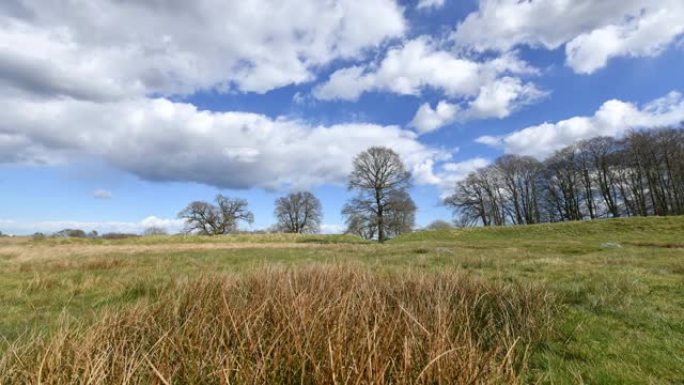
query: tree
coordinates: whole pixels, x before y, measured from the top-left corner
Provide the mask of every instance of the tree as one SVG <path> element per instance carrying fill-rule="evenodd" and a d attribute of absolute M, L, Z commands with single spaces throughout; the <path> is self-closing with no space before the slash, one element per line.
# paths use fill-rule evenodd
<path fill-rule="evenodd" d="M 593 219 L 605 217 L 661 215 L 684 215 L 684 127 L 630 131 L 624 138 L 596 137 L 574 143 L 557 151 L 542 162 L 530 157 L 503 155 L 492 165 L 477 169 L 456 184 L 454 192 L 445 199 L 445 204 L 452 207 L 457 221 L 464 225 L 481 224 L 485 226 Z"/>
<path fill-rule="evenodd" d="M 147 228 L 143 231 L 143 235 L 146 236 L 153 236 L 168 235 L 168 234 L 167 230 L 162 227 L 156 226 L 152 226 Z"/>
<path fill-rule="evenodd" d="M 215 199 L 215 205 L 202 201 L 196 201 L 191 203 L 177 215 L 178 217 L 185 220 L 186 232 L 195 232 L 204 235 L 216 235 L 232 233 L 238 230 L 240 221 L 251 224 L 254 220 L 252 212 L 248 210 L 248 201 L 237 198 L 228 198 L 218 193 Z"/>
<path fill-rule="evenodd" d="M 357 196 L 346 205 L 342 212 L 347 218 L 348 232 L 362 232 L 366 238 L 377 238 L 379 242 L 384 242 L 388 237 L 407 230 L 407 225 L 413 226 L 412 217 L 415 212 L 415 206 L 405 190 L 410 186 L 410 175 L 400 158 L 393 150 L 385 147 L 372 147 L 357 155 L 353 162 L 353 170 L 349 178 L 348 189 L 357 192 Z M 397 221 L 404 222 L 400 229 Z"/>
<path fill-rule="evenodd" d="M 408 193 L 404 190 L 397 190 L 390 192 L 384 210 L 384 232 L 386 237 L 391 237 L 412 231 L 415 225 L 415 214 L 416 208 L 415 204 Z M 357 197 L 346 204 L 342 212 L 346 219 L 347 229 L 346 233 L 357 235 L 367 239 L 374 239 L 379 233 L 378 219 L 373 209 L 372 205 L 368 206 L 370 201 L 361 199 Z"/>
<path fill-rule="evenodd" d="M 63 229 L 53 234 L 54 237 L 76 238 L 84 238 L 87 236 L 86 232 L 80 229 Z"/>
<path fill-rule="evenodd" d="M 543 166 L 539 161 L 532 157 L 528 156 L 504 155 L 496 160 L 495 165 L 499 175 L 505 199 L 504 206 L 513 224 L 527 224 L 538 223 L 540 220 L 540 215 L 537 197 L 539 196 L 540 184 L 540 178 Z"/>
<path fill-rule="evenodd" d="M 451 223 L 447 222 L 448 221 L 437 219 L 439 220 L 435 220 L 425 227 L 426 230 L 446 230 L 453 229 L 454 227 Z"/>
<path fill-rule="evenodd" d="M 304 191 L 291 193 L 286 196 L 279 198 L 275 201 L 275 209 L 274 213 L 277 220 L 276 229 L 280 231 L 291 233 L 318 233 L 320 230 L 320 225 L 322 217 L 322 210 L 320 201 L 310 192 Z"/>

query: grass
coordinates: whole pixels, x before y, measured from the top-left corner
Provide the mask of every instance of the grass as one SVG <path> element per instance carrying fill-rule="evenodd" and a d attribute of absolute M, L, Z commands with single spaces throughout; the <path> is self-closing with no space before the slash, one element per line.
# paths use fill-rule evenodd
<path fill-rule="evenodd" d="M 684 378 L 684 217 L 637 218 L 505 228 L 420 232 L 404 236 L 380 246 L 351 237 L 301 236 L 241 236 L 214 238 L 155 237 L 99 242 L 88 240 L 69 241 L 0 239 L 0 333 L 7 342 L 0 344 L 0 350 L 5 352 L 0 378 L 20 366 L 7 356 L 12 350 L 29 362 L 56 345 L 69 358 L 67 342 L 61 343 L 59 337 L 68 336 L 72 347 L 115 348 L 103 329 L 112 320 L 129 320 L 136 314 L 156 314 L 203 285 L 205 292 L 213 287 L 264 287 L 310 276 L 314 282 L 332 281 L 336 285 L 320 289 L 330 298 L 345 292 L 329 292 L 359 278 L 363 287 L 354 298 L 372 309 L 387 307 L 381 322 L 387 325 L 404 317 L 375 294 L 400 290 L 411 282 L 422 282 L 426 285 L 420 296 L 402 297 L 414 317 L 427 324 L 435 314 L 429 306 L 437 306 L 429 290 L 436 290 L 435 282 L 452 282 L 490 292 L 507 293 L 526 288 L 512 303 L 535 293 L 544 293 L 540 314 L 552 316 L 548 322 L 533 322 L 534 328 L 514 334 L 502 346 L 531 331 L 536 337 L 519 339 L 528 349 L 513 349 L 514 362 L 503 372 L 496 372 L 504 383 L 593 384 L 683 384 Z M 325 338 L 312 338 L 308 370 L 310 383 L 332 383 L 329 359 L 315 342 L 328 344 Z M 417 354 L 412 376 L 402 371 L 382 371 L 409 382 L 416 379 L 416 369 L 448 350 L 445 344 L 430 351 L 434 341 L 419 340 L 424 355 Z M 297 375 L 287 365 L 270 360 L 268 373 L 291 373 L 290 377 L 269 378 L 271 383 L 286 383 Z M 368 338 L 363 329 L 353 330 L 316 328 L 317 333 L 345 331 L 353 338 Z M 165 312 L 154 330 L 163 330 L 174 322 L 172 315 Z M 420 335 L 419 325 L 396 330 L 400 336 Z M 245 309 L 260 309 L 254 304 L 270 296 L 253 289 L 257 294 Z M 253 368 L 250 382 L 263 383 L 267 377 Z M 294 309 L 294 296 L 279 303 L 282 309 Z M 378 337 L 374 342 L 388 348 L 397 341 Z M 500 348 L 489 363 L 495 366 L 503 364 Z M 455 319 L 464 316 L 455 307 L 448 312 Z M 319 302 L 309 302 L 309 309 L 322 309 Z M 342 356 L 342 347 L 335 344 L 333 354 Z M 551 323 L 553 333 L 545 333 L 542 326 Z M 338 383 L 350 373 L 336 372 Z M 457 360 L 448 354 L 437 362 Z M 150 376 L 150 366 L 144 361 L 145 375 Z M 452 336 L 454 346 L 465 342 Z M 100 345 L 87 345 L 86 341 L 100 341 Z M 274 293 L 286 293 L 271 286 Z M 343 314 L 343 308 L 337 307 L 337 315 Z M 216 343 L 207 336 L 206 344 Z M 162 363 L 152 360 L 156 368 Z"/>
<path fill-rule="evenodd" d="M 279 268 L 230 277 L 206 277 L 176 285 L 155 298 L 122 311 L 106 312 L 95 325 L 65 325 L 50 339 L 32 337 L 13 344 L 0 366 L 9 382 L 63 384 L 160 383 L 207 384 L 249 383 L 276 384 L 389 384 L 429 383 L 470 384 L 518 383 L 528 360 L 527 351 L 542 338 L 551 317 L 551 302 L 545 290 L 530 287 L 497 284 L 456 274 L 375 275 L 362 269 L 345 266 L 329 266 L 298 269 Z M 143 286 L 134 296 L 139 297 L 146 294 Z"/>

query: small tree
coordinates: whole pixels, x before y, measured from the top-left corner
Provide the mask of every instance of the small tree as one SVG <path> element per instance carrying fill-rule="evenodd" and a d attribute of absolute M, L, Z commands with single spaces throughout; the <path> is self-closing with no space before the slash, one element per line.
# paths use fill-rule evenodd
<path fill-rule="evenodd" d="M 276 230 L 292 233 L 319 233 L 322 216 L 321 202 L 310 192 L 304 191 L 291 193 L 286 196 L 279 198 L 275 201 L 275 209 L 274 213 L 277 219 Z"/>
<path fill-rule="evenodd" d="M 435 220 L 425 227 L 426 230 L 447 230 L 452 229 L 455 227 L 453 225 L 448 222 L 447 221 L 438 219 L 439 220 Z"/>
<path fill-rule="evenodd" d="M 353 170 L 349 178 L 348 189 L 357 192 L 357 196 L 348 203 L 343 210 L 343 215 L 347 216 L 348 232 L 362 232 L 369 238 L 377 236 L 378 242 L 384 242 L 389 236 L 404 232 L 414 225 L 412 219 L 415 212 L 415 206 L 405 190 L 410 186 L 410 175 L 400 158 L 393 150 L 383 147 L 372 147 L 356 156 L 353 163 Z M 402 226 L 398 226 L 398 217 L 401 217 Z"/>
<path fill-rule="evenodd" d="M 72 238 L 84 238 L 87 236 L 86 232 L 80 229 L 63 229 L 53 234 L 53 236 L 57 237 Z"/>
<path fill-rule="evenodd" d="M 161 227 L 157 226 L 152 226 L 147 228 L 143 231 L 143 235 L 146 236 L 151 236 L 168 235 L 168 234 L 167 230 Z"/>
<path fill-rule="evenodd" d="M 252 212 L 248 210 L 248 201 L 237 198 L 228 198 L 218 193 L 215 199 L 215 205 L 202 201 L 196 201 L 191 203 L 183 210 L 178 215 L 178 217 L 185 220 L 186 232 L 195 232 L 204 235 L 216 235 L 232 233 L 237 231 L 239 226 L 240 221 L 251 224 L 254 220 Z"/>

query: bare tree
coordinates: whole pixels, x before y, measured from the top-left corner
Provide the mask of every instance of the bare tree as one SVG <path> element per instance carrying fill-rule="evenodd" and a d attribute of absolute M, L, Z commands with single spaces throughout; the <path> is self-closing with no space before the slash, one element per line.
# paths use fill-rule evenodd
<path fill-rule="evenodd" d="M 143 231 L 143 235 L 146 236 L 153 236 L 168 235 L 168 233 L 166 229 L 162 227 L 158 226 L 152 226 L 147 228 Z"/>
<path fill-rule="evenodd" d="M 320 201 L 309 191 L 291 193 L 286 196 L 279 198 L 275 201 L 275 215 L 277 220 L 276 229 L 290 233 L 318 233 L 320 230 L 320 225 L 322 217 L 322 210 Z"/>
<path fill-rule="evenodd" d="M 396 190 L 390 192 L 384 210 L 384 234 L 388 238 L 412 231 L 415 225 L 415 214 L 416 208 L 415 204 L 408 193 L 404 190 Z M 347 229 L 347 233 L 354 234 L 367 239 L 373 239 L 378 236 L 379 230 L 378 219 L 375 213 L 372 201 L 357 198 L 351 200 L 343 209 L 342 213 L 346 217 Z"/>
<path fill-rule="evenodd" d="M 453 208 L 456 219 L 462 224 L 503 225 L 508 223 L 524 224 L 570 220 L 582 220 L 606 217 L 661 215 L 684 215 L 684 128 L 665 128 L 629 132 L 624 139 L 619 140 L 607 137 L 597 137 L 576 143 L 559 150 L 542 162 L 533 158 L 507 155 L 498 158 L 493 165 L 478 169 L 456 184 L 453 194 L 445 199 L 445 204 Z"/>
<path fill-rule="evenodd" d="M 438 220 L 435 220 L 425 227 L 426 230 L 447 230 L 455 228 L 452 224 L 444 220 L 436 219 Z"/>
<path fill-rule="evenodd" d="M 496 160 L 495 165 L 499 173 L 505 200 L 504 204 L 513 224 L 530 224 L 540 222 L 540 214 L 538 204 L 537 206 L 540 187 L 540 178 L 543 166 L 539 161 L 534 158 L 528 156 L 504 155 Z"/>
<path fill-rule="evenodd" d="M 406 190 L 395 190 L 390 192 L 387 207 L 385 213 L 386 218 L 384 222 L 386 226 L 386 236 L 393 237 L 405 233 L 411 232 L 415 225 L 415 219 L 416 205 Z"/>
<path fill-rule="evenodd" d="M 252 212 L 248 210 L 248 204 L 246 200 L 235 198 L 228 198 L 218 193 L 215 199 L 215 205 L 202 201 L 196 201 L 191 203 L 183 210 L 177 216 L 185 221 L 187 232 L 195 232 L 204 235 L 216 235 L 232 233 L 237 231 L 240 220 L 241 221 L 251 224 L 254 219 Z"/>
<path fill-rule="evenodd" d="M 372 147 L 357 155 L 353 163 L 353 170 L 349 179 L 348 188 L 357 192 L 359 194 L 345 206 L 343 213 L 347 218 L 347 225 L 354 225 L 354 229 L 364 229 L 367 238 L 377 236 L 378 242 L 384 242 L 389 235 L 398 233 L 397 218 L 403 215 L 403 220 L 410 221 L 409 217 L 415 213 L 415 206 L 411 200 L 410 205 L 405 198 L 411 199 L 405 191 L 410 185 L 410 176 L 399 156 L 391 149 L 384 147 Z M 393 217 L 388 221 L 389 210 Z M 400 196 L 403 204 L 398 204 Z M 400 231 L 406 231 L 405 227 Z"/>

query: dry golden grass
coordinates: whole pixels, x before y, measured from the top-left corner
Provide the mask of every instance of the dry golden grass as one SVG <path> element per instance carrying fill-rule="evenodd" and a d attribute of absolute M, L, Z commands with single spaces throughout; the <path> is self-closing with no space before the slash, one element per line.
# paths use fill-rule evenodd
<path fill-rule="evenodd" d="M 122 310 L 111 309 L 104 313 L 100 321 L 89 325 L 66 320 L 58 331 L 50 335 L 24 336 L 7 345 L 0 363 L 0 384 L 414 384 L 513 384 L 521 382 L 527 366 L 529 348 L 543 339 L 553 316 L 553 302 L 545 289 L 526 285 L 497 283 L 456 273 L 432 274 L 408 273 L 373 273 L 364 268 L 335 265 L 317 265 L 312 267 L 269 268 L 234 276 L 206 276 L 200 279 L 176 283 L 156 297 Z"/>
<path fill-rule="evenodd" d="M 127 255 L 147 253 L 186 252 L 196 252 L 218 250 L 256 249 L 339 249 L 341 245 L 335 244 L 296 243 L 215 243 L 194 243 L 144 244 L 113 244 L 109 245 L 89 244 L 56 244 L 26 243 L 15 242 L 10 244 L 0 244 L 0 255 L 6 259 L 15 262 L 35 262 L 60 260 L 70 257 L 98 256 L 103 255 Z M 364 245 L 357 245 L 354 247 L 364 247 Z"/>

